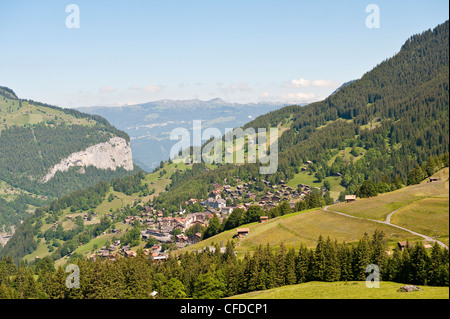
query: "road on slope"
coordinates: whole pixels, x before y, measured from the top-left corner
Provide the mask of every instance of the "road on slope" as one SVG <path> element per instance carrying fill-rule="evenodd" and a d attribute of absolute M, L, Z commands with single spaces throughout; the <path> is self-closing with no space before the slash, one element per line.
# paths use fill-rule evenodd
<path fill-rule="evenodd" d="M 429 241 L 436 242 L 441 246 L 447 249 L 449 247 L 440 241 L 432 237 L 422 234 L 416 232 L 411 230 L 391 223 L 391 218 L 393 214 L 402 209 L 420 200 L 417 200 L 406 205 L 391 212 L 387 217 L 385 221 L 376 220 L 362 217 L 358 217 L 350 215 L 329 209 L 330 206 L 325 206 L 323 210 L 329 212 L 337 214 L 351 218 L 362 219 L 371 221 L 388 225 L 398 228 L 411 233 L 420 237 L 424 238 L 424 240 Z M 422 200 L 424 199 L 419 199 Z"/>

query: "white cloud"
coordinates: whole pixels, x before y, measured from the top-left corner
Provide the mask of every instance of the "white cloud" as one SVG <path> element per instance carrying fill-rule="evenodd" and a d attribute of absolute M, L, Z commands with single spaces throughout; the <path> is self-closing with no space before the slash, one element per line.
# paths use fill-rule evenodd
<path fill-rule="evenodd" d="M 152 93 L 161 91 L 164 87 L 165 86 L 159 85 L 148 85 L 144 87 L 143 86 L 142 91 L 147 92 L 148 92 Z"/>
<path fill-rule="evenodd" d="M 298 79 L 294 79 L 287 83 L 286 82 L 286 87 L 297 88 L 314 87 L 323 88 L 327 88 L 336 87 L 340 84 L 338 82 L 324 79 L 314 80 L 313 81 L 302 78 Z"/>
<path fill-rule="evenodd" d="M 238 84 L 234 84 L 234 83 L 227 87 L 223 88 L 220 89 L 221 92 L 226 95 L 233 94 L 239 92 L 244 93 L 242 92 L 247 92 L 251 91 L 251 89 L 246 82 L 241 82 Z"/>
<path fill-rule="evenodd" d="M 327 88 L 330 87 L 338 86 L 339 84 L 338 82 L 329 80 L 320 79 L 318 80 L 312 81 L 312 86 L 317 87 Z"/>
<path fill-rule="evenodd" d="M 102 93 L 109 93 L 116 92 L 117 90 L 116 88 L 109 86 L 103 86 L 101 87 L 100 87 L 99 91 Z"/>
<path fill-rule="evenodd" d="M 289 82 L 286 86 L 291 87 L 309 87 L 311 84 L 311 82 L 312 81 L 301 78 L 299 79 L 294 79 Z"/>
<path fill-rule="evenodd" d="M 129 87 L 128 90 L 133 91 L 149 92 L 152 93 L 158 92 L 164 89 L 166 87 L 162 85 L 157 85 L 151 84 L 143 87 L 141 87 L 134 85 Z"/>
<path fill-rule="evenodd" d="M 288 102 L 296 102 L 305 103 L 312 102 L 317 100 L 316 95 L 313 93 L 307 93 L 299 92 L 297 93 L 290 93 L 281 95 L 281 99 L 285 100 Z"/>

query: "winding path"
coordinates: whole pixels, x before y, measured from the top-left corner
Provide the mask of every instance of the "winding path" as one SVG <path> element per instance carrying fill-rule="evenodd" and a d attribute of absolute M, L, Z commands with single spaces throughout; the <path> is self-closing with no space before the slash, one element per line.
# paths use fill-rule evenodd
<path fill-rule="evenodd" d="M 424 240 L 429 241 L 436 242 L 441 246 L 447 249 L 448 249 L 448 246 L 434 238 L 426 235 L 421 234 L 397 225 L 391 223 L 391 218 L 393 214 L 402 209 L 416 202 L 425 199 L 423 198 L 418 200 L 417 200 L 410 203 L 393 211 L 387 216 L 385 221 L 376 220 L 372 219 L 354 216 L 343 213 L 336 211 L 330 210 L 329 207 L 331 206 L 325 206 L 323 210 L 329 212 L 337 214 L 351 218 L 367 220 L 387 225 L 398 228 L 411 233 L 417 236 L 424 238 Z"/>

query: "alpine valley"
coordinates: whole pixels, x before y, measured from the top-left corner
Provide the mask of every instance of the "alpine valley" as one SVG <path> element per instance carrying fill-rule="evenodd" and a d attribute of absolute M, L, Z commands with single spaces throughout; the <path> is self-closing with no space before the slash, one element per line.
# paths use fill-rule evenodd
<path fill-rule="evenodd" d="M 20 99 L 9 88 L 0 88 L 0 224 L 16 226 L 14 234 L 0 251 L 0 297 L 13 298 L 217 298 L 236 296 L 262 298 L 311 298 L 309 292 L 319 285 L 322 298 L 344 298 L 364 284 L 368 265 L 378 265 L 384 289 L 360 289 L 362 298 L 448 298 L 449 270 L 449 25 L 448 20 L 434 28 L 412 36 L 404 42 L 398 53 L 378 64 L 359 79 L 347 83 L 324 100 L 306 105 L 288 105 L 259 116 L 247 123 L 239 124 L 243 129 L 279 127 L 278 168 L 275 174 L 259 175 L 259 163 L 229 164 L 162 161 L 150 174 L 133 165 L 128 135 L 114 127 L 101 117 Z M 66 289 L 64 267 L 76 263 L 82 274 L 79 289 Z M 136 127 L 138 113 L 107 109 L 100 112 L 118 112 L 125 126 Z M 420 285 L 424 290 L 406 294 L 396 291 L 405 284 Z M 146 117 L 160 118 L 162 114 L 145 109 Z M 241 147 L 248 156 L 249 141 L 242 139 Z M 85 111 L 100 113 L 99 108 Z"/>
<path fill-rule="evenodd" d="M 226 129 L 243 126 L 251 120 L 259 116 L 278 109 L 287 104 L 279 103 L 253 103 L 243 104 L 226 102 L 219 98 L 207 101 L 195 100 L 176 101 L 172 100 L 164 100 L 135 105 L 129 105 L 118 107 L 89 107 L 77 108 L 81 111 L 102 116 L 119 129 L 124 131 L 131 137 L 131 145 L 135 160 L 142 168 L 150 171 L 159 165 L 161 161 L 165 161 L 169 159 L 170 150 L 174 143 L 170 138 L 171 131 L 176 128 L 183 128 L 192 131 L 194 120 L 202 120 L 201 126 L 205 129 L 212 126 L 222 132 Z"/>
<path fill-rule="evenodd" d="M 28 100 L 20 99 L 10 88 L 0 87 L 0 232 L 8 238 L 12 229 L 18 226 L 35 208 L 49 203 L 54 199 L 79 189 L 94 185 L 100 181 L 120 177 L 138 172 L 139 168 L 134 166 L 128 135 L 109 124 L 104 118 Z"/>

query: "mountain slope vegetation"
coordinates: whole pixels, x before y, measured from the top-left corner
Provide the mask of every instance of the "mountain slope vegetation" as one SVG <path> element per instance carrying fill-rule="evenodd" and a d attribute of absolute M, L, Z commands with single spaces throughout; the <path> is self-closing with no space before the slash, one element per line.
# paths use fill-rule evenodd
<path fill-rule="evenodd" d="M 70 257 L 76 259 L 83 245 L 89 246 L 82 253 L 95 251 L 93 241 L 102 233 L 106 238 L 114 228 L 124 231 L 119 237 L 137 249 L 147 245 L 139 239 L 140 224 L 122 226 L 126 217 L 140 215 L 148 207 L 161 218 L 175 215 L 183 209 L 189 210 L 187 201 L 206 199 L 217 184 L 229 184 L 233 187 L 251 182 L 254 193 L 273 191 L 264 184 L 278 185 L 286 183 L 296 189 L 306 189 L 301 184 L 305 178 L 317 184 L 319 190 L 313 193 L 318 202 L 305 208 L 305 200 L 299 200 L 294 207 L 297 212 L 334 203 L 329 193 L 334 190 L 341 200 L 345 194 L 356 194 L 360 197 L 374 197 L 379 193 L 388 193 L 422 181 L 444 167 L 448 167 L 448 34 L 448 22 L 408 39 L 397 55 L 381 63 L 358 80 L 352 82 L 324 100 L 303 107 L 292 105 L 257 118 L 242 128 L 255 128 L 284 127 L 279 142 L 279 165 L 276 174 L 260 175 L 259 164 L 199 164 L 175 166 L 171 161 L 164 163 L 150 175 L 141 174 L 109 182 L 102 182 L 90 188 L 63 197 L 36 211 L 35 215 L 24 222 L 2 252 L 2 256 L 11 255 L 16 261 L 26 256 L 37 256 L 36 250 L 40 248 L 54 260 Z M 306 239 L 311 247 L 321 231 L 319 221 L 330 213 L 323 211 L 316 214 L 309 212 L 298 214 L 298 221 L 310 216 L 317 217 L 317 227 Z M 67 217 L 75 218 L 88 212 L 98 214 L 96 222 L 85 225 L 81 222 L 68 222 Z M 272 222 L 278 228 L 265 235 L 277 236 L 276 230 L 291 236 L 295 231 L 288 224 Z M 285 214 L 281 207 L 290 204 L 286 202 L 274 209 L 259 210 L 272 218 Z M 151 187 L 148 182 L 164 179 L 159 191 L 149 195 Z M 416 237 L 398 231 L 390 243 Z M 216 234 L 224 229 L 213 217 L 216 228 Z M 402 219 L 402 223 L 410 224 L 409 220 Z M 360 236 L 364 229 L 360 230 L 355 236 Z M 12 93 L 5 90 L 5 96 Z"/>
<path fill-rule="evenodd" d="M 448 153 L 449 143 L 449 89 L 448 85 L 449 71 L 449 25 L 448 21 L 433 29 L 414 36 L 407 40 L 397 55 L 384 61 L 367 73 L 362 78 L 351 83 L 326 99 L 303 107 L 289 106 L 262 116 L 249 123 L 244 127 L 274 127 L 287 118 L 292 118 L 289 130 L 285 131 L 279 142 L 279 172 L 283 179 L 292 178 L 300 166 L 308 160 L 314 163 L 307 169 L 319 179 L 339 173 L 342 178 L 341 185 L 347 189 L 347 193 L 355 193 L 358 186 L 365 180 L 370 179 L 376 183 L 383 181 L 395 186 L 395 178 L 406 183 L 409 172 L 418 165 L 422 165 L 432 156 L 438 156 Z M 354 148 L 360 147 L 364 156 L 352 163 L 348 158 L 336 158 L 331 164 L 327 163 L 336 153 L 346 147 Z"/>
<path fill-rule="evenodd" d="M 71 154 L 85 149 L 93 145 L 107 141 L 115 135 L 129 141 L 128 135 L 109 124 L 105 119 L 98 116 L 90 115 L 74 110 L 61 108 L 29 100 L 19 99 L 11 89 L 0 86 L 0 180 L 2 187 L 0 187 L 0 200 L 9 202 L 0 206 L 0 226 L 17 225 L 18 219 L 22 220 L 27 211 L 27 205 L 35 207 L 42 206 L 50 198 L 55 198 L 81 188 L 91 186 L 100 181 L 130 174 L 125 170 L 119 167 L 116 171 L 108 170 L 102 170 L 92 167 L 86 167 L 84 171 L 73 168 L 66 172 L 59 172 L 47 183 L 42 183 L 42 178 L 52 167 Z M 13 190 L 20 198 L 6 198 L 5 194 Z"/>
<path fill-rule="evenodd" d="M 252 128 L 257 129 L 281 126 L 285 128 L 279 140 L 278 169 L 276 173 L 262 178 L 277 184 L 280 180 L 289 181 L 296 179 L 296 186 L 312 179 L 320 187 L 324 186 L 338 195 L 333 198 L 343 200 L 346 194 L 357 194 L 362 184 L 366 181 L 376 184 L 382 192 L 394 190 L 406 185 L 422 181 L 423 175 L 415 181 L 408 176 L 418 167 L 428 163 L 430 170 L 439 166 L 437 162 L 448 163 L 449 141 L 449 52 L 449 21 L 407 40 L 398 54 L 384 61 L 359 79 L 352 82 L 325 100 L 304 106 L 291 105 L 259 117 L 243 126 L 243 129 Z M 202 168 L 174 175 L 171 186 L 172 191 L 161 195 L 155 200 L 171 211 L 175 211 L 180 200 L 187 200 L 191 197 L 202 198 L 211 188 L 212 181 L 222 183 L 225 179 L 229 180 L 236 176 L 245 181 L 261 179 L 256 164 L 233 165 L 221 163 L 216 170 L 206 172 Z M 322 183 L 335 179 L 333 189 Z"/>

